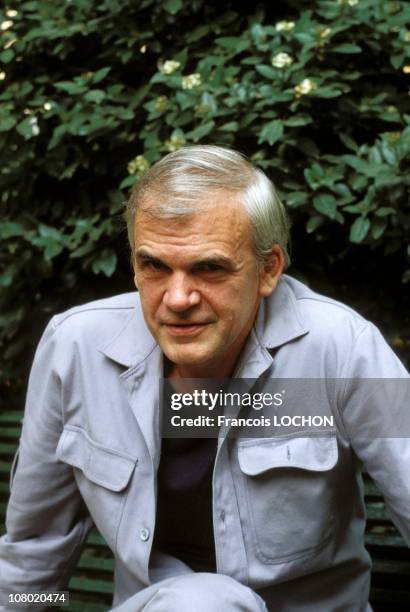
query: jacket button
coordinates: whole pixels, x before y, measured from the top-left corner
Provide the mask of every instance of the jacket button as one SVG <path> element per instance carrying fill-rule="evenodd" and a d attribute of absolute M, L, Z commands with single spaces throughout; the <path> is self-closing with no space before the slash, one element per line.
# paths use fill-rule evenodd
<path fill-rule="evenodd" d="M 144 542 L 148 540 L 150 536 L 150 532 L 148 528 L 142 528 L 140 531 L 140 539 Z"/>

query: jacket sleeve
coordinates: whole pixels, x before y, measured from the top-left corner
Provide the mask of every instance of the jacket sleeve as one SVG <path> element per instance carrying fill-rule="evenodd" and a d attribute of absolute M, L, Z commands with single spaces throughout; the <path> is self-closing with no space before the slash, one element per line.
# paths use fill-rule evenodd
<path fill-rule="evenodd" d="M 376 327 L 367 322 L 358 335 L 347 361 L 340 400 L 339 407 L 347 436 L 355 452 L 368 472 L 384 495 L 387 512 L 410 546 L 410 377 L 404 366 L 385 341 Z"/>
<path fill-rule="evenodd" d="M 9 593 L 63 590 L 66 585 L 92 522 L 86 510 L 76 486 L 72 468 L 56 459 L 56 449 L 62 430 L 62 381 L 58 371 L 58 364 L 64 357 L 64 348 L 58 342 L 58 329 L 51 320 L 44 333 L 36 352 L 29 380 L 26 405 L 16 467 L 12 476 L 11 491 L 6 517 L 6 534 L 0 538 L 0 610 L 8 610 Z"/>

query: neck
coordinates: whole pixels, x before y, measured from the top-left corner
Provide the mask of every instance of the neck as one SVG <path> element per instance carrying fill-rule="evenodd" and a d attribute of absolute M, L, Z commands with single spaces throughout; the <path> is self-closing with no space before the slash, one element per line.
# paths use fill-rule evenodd
<path fill-rule="evenodd" d="M 170 361 L 164 355 L 164 378 L 181 379 L 198 379 L 202 378 L 211 379 L 219 379 L 230 378 L 234 373 L 240 357 L 246 344 L 246 338 L 237 354 L 232 357 L 228 357 L 218 364 L 212 363 L 206 363 L 196 366 L 189 364 L 176 364 Z"/>
<path fill-rule="evenodd" d="M 223 379 L 221 378 L 229 378 L 233 373 L 235 368 L 236 362 L 232 365 L 225 364 L 220 367 L 215 367 L 215 365 L 209 366 L 205 364 L 202 366 L 195 366 L 175 364 L 171 362 L 168 362 L 168 366 L 165 371 L 165 378 L 184 378 L 189 379 L 206 378 L 210 379 L 213 378 Z"/>

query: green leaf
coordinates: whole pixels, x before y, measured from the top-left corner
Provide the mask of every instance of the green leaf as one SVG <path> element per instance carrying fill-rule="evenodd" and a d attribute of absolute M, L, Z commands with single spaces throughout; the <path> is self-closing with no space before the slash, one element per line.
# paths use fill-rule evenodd
<path fill-rule="evenodd" d="M 58 255 L 63 251 L 63 247 L 62 245 L 57 243 L 50 239 L 48 240 L 47 240 L 44 246 L 46 247 L 44 251 L 44 256 L 46 260 L 50 260 L 57 256 Z"/>
<path fill-rule="evenodd" d="M 7 63 L 11 62 L 14 57 L 14 53 L 12 49 L 8 49 L 0 53 L 0 61 L 7 64 Z"/>
<path fill-rule="evenodd" d="M 10 116 L 0 120 L 0 132 L 4 132 L 9 130 L 16 125 L 16 121 L 14 118 Z"/>
<path fill-rule="evenodd" d="M 348 154 L 342 156 L 342 160 L 348 164 L 350 166 L 359 172 L 366 173 L 368 169 L 369 165 L 369 164 L 360 158 L 353 155 Z"/>
<path fill-rule="evenodd" d="M 249 47 L 249 42 L 240 37 L 235 37 L 229 36 L 227 37 L 220 37 L 215 39 L 215 42 L 224 48 L 238 52 L 242 51 Z"/>
<path fill-rule="evenodd" d="M 282 121 L 276 120 L 277 121 L 272 121 L 264 125 L 261 131 L 259 136 L 258 143 L 260 144 L 264 142 L 268 142 L 270 146 L 276 142 L 283 136 L 284 130 Z"/>
<path fill-rule="evenodd" d="M 231 132 L 235 132 L 238 130 L 239 126 L 238 122 L 236 121 L 232 121 L 223 125 L 218 128 L 221 131 Z"/>
<path fill-rule="evenodd" d="M 403 62 L 405 59 L 405 54 L 398 54 L 400 55 L 395 55 L 391 56 L 390 61 L 393 67 L 397 70 L 402 66 Z"/>
<path fill-rule="evenodd" d="M 9 265 L 1 275 L 0 273 L 0 286 L 3 287 L 10 287 L 12 284 L 14 280 L 17 270 L 17 266 L 14 264 Z"/>
<path fill-rule="evenodd" d="M 315 209 L 319 212 L 332 219 L 335 219 L 337 211 L 337 204 L 336 200 L 334 196 L 330 194 L 320 194 L 314 198 L 313 203 Z"/>
<path fill-rule="evenodd" d="M 304 192 L 300 192 L 295 191 L 297 192 L 292 192 L 284 198 L 286 202 L 287 205 L 291 207 L 297 207 L 306 203 L 308 199 L 308 195 Z"/>
<path fill-rule="evenodd" d="M 183 6 L 183 4 L 182 0 L 165 0 L 163 3 L 163 8 L 168 12 L 173 15 L 180 11 Z"/>
<path fill-rule="evenodd" d="M 270 79 L 268 80 L 273 80 L 277 79 L 277 73 L 274 69 L 269 66 L 265 65 L 258 65 L 255 67 L 257 72 L 266 78 Z"/>
<path fill-rule="evenodd" d="M 304 170 L 304 175 L 309 185 L 312 189 L 316 190 L 325 179 L 325 173 L 322 167 L 318 163 L 314 163 L 311 167 Z"/>
<path fill-rule="evenodd" d="M 358 146 L 356 142 L 349 136 L 348 135 L 343 133 L 339 133 L 339 137 L 340 139 L 347 148 L 357 152 L 359 147 Z"/>
<path fill-rule="evenodd" d="M 98 104 L 100 104 L 105 97 L 105 92 L 102 90 L 98 89 L 95 89 L 88 91 L 85 96 L 86 101 L 94 102 Z"/>
<path fill-rule="evenodd" d="M 307 233 L 313 233 L 319 226 L 323 224 L 323 217 L 319 216 L 320 215 L 315 215 L 310 218 L 307 223 L 306 226 Z"/>
<path fill-rule="evenodd" d="M 396 152 L 390 144 L 384 140 L 382 140 L 380 144 L 380 148 L 384 159 L 389 165 L 394 166 L 397 164 L 397 157 Z"/>
<path fill-rule="evenodd" d="M 54 148 L 60 143 L 63 138 L 63 137 L 67 132 L 67 126 L 64 124 L 56 127 L 53 132 L 53 135 L 48 144 L 48 150 L 50 150 Z"/>
<path fill-rule="evenodd" d="M 135 184 L 138 179 L 139 178 L 135 175 L 129 175 L 122 180 L 119 186 L 119 189 L 123 189 L 131 187 Z"/>
<path fill-rule="evenodd" d="M 339 89 L 333 88 L 324 86 L 326 87 L 317 87 L 319 88 L 312 90 L 312 94 L 317 97 L 328 98 L 332 98 L 340 96 L 343 92 Z"/>
<path fill-rule="evenodd" d="M 210 26 L 208 25 L 203 25 L 196 27 L 191 33 L 187 33 L 186 40 L 188 43 L 192 43 L 197 41 L 199 40 L 208 34 L 211 30 Z"/>
<path fill-rule="evenodd" d="M 33 115 L 26 118 L 18 124 L 16 129 L 26 140 L 38 135 L 39 131 L 37 121 L 34 115 Z"/>
<path fill-rule="evenodd" d="M 86 255 L 92 251 L 95 247 L 94 242 L 90 241 L 83 245 L 82 245 L 70 253 L 70 258 L 80 258 Z"/>
<path fill-rule="evenodd" d="M 12 237 L 20 236 L 24 236 L 25 230 L 21 224 L 14 222 L 10 222 L 7 221 L 0 223 L 0 238 L 5 239 Z"/>
<path fill-rule="evenodd" d="M 382 219 L 374 219 L 376 220 L 372 223 L 371 230 L 372 239 L 377 240 L 384 234 L 387 224 L 386 220 Z"/>
<path fill-rule="evenodd" d="M 351 43 L 343 43 L 345 44 L 341 44 L 334 47 L 330 47 L 330 51 L 337 53 L 352 54 L 354 54 L 362 52 L 362 51 L 361 47 L 355 44 Z"/>
<path fill-rule="evenodd" d="M 95 274 L 99 274 L 101 271 L 106 277 L 111 277 L 116 270 L 117 262 L 117 257 L 112 249 L 104 249 L 98 258 L 93 261 L 92 266 L 92 270 Z"/>
<path fill-rule="evenodd" d="M 310 123 L 312 123 L 312 119 L 310 116 L 306 115 L 296 115 L 292 117 L 283 121 L 283 124 L 286 126 L 293 127 L 297 127 L 306 125 Z"/>
<path fill-rule="evenodd" d="M 375 213 L 376 216 L 379 217 L 384 217 L 390 214 L 395 214 L 396 212 L 396 210 L 394 208 L 390 207 L 382 207 L 378 209 L 377 209 Z"/>
<path fill-rule="evenodd" d="M 208 122 L 198 126 L 198 127 L 191 131 L 186 134 L 187 137 L 191 139 L 195 142 L 197 142 L 205 136 L 211 132 L 214 127 L 215 123 L 212 119 L 211 121 Z"/>
<path fill-rule="evenodd" d="M 83 84 L 78 83 L 70 81 L 62 81 L 54 83 L 55 88 L 66 92 L 73 95 L 77 94 L 81 94 L 87 91 L 87 87 Z"/>
<path fill-rule="evenodd" d="M 92 83 L 95 84 L 101 81 L 107 76 L 111 69 L 111 67 L 104 67 L 95 72 L 92 77 L 91 80 Z"/>
<path fill-rule="evenodd" d="M 351 226 L 349 240 L 354 243 L 360 243 L 364 240 L 368 233 L 370 227 L 370 223 L 369 219 L 362 217 L 358 217 Z"/>

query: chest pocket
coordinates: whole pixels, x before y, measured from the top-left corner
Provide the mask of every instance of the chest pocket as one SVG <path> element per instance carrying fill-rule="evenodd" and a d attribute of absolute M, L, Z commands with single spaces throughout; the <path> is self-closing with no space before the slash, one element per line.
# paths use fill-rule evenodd
<path fill-rule="evenodd" d="M 310 555 L 325 545 L 331 536 L 333 519 L 335 514 L 333 488 L 335 484 L 332 470 L 336 465 L 338 457 L 337 441 L 335 436 L 319 437 L 277 438 L 258 440 L 238 440 L 238 459 L 246 501 L 247 517 L 252 537 L 252 542 L 255 554 L 264 563 L 282 563 Z"/>
<path fill-rule="evenodd" d="M 128 490 L 128 485 L 138 461 L 137 458 L 116 450 L 104 446 L 91 439 L 85 430 L 79 427 L 70 425 L 65 427 L 59 441 L 56 451 L 58 459 L 74 468 L 74 473 L 80 492 L 97 527 L 113 550 L 115 551 L 116 536 L 121 518 L 122 510 Z"/>

